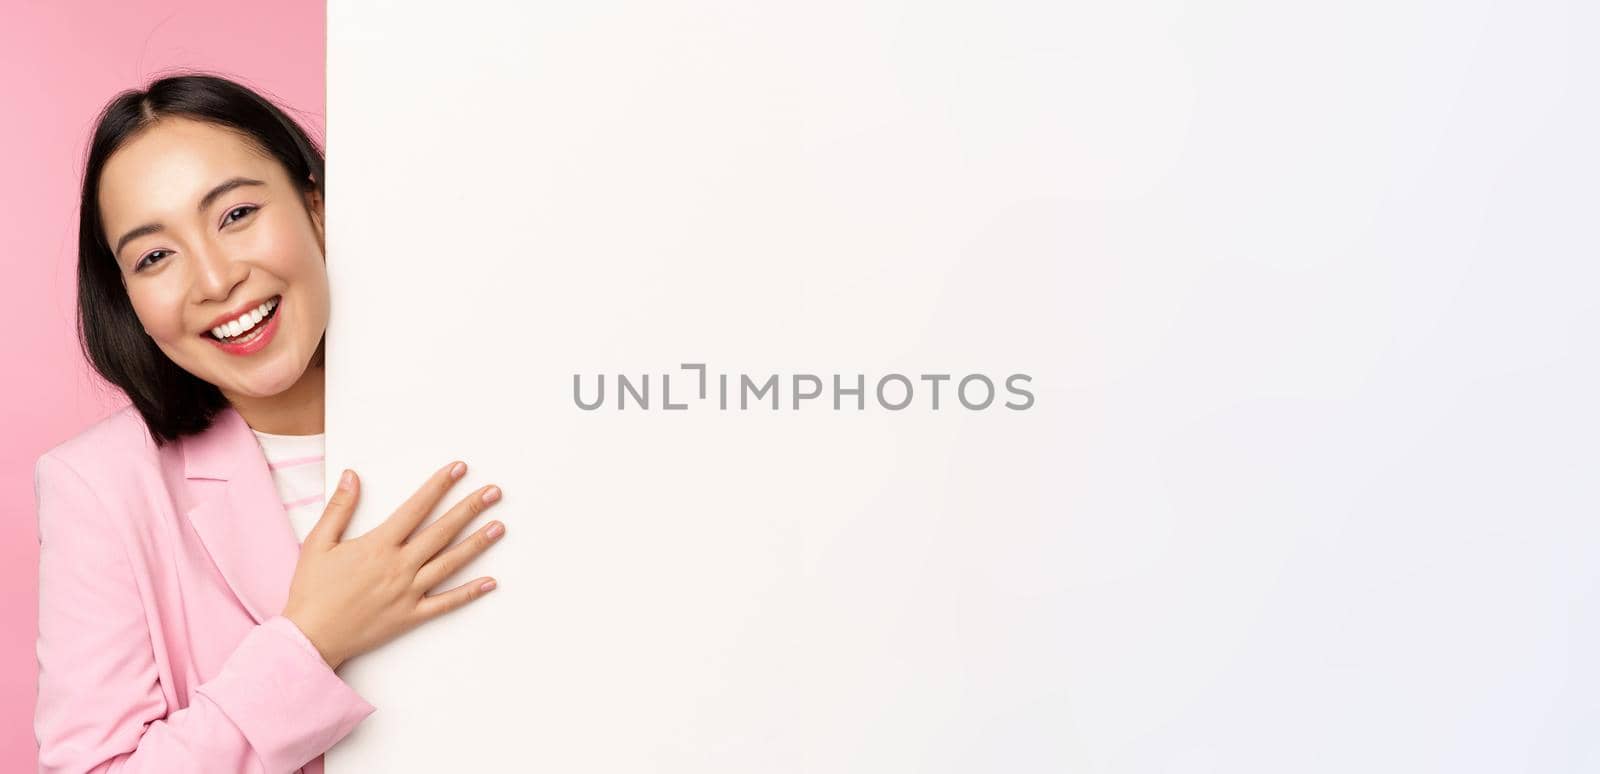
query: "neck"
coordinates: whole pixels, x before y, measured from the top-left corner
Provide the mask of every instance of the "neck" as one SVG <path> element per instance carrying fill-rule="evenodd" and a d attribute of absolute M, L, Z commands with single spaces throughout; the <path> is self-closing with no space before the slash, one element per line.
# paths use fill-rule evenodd
<path fill-rule="evenodd" d="M 224 394 L 250 428 L 263 433 L 282 435 L 311 435 L 324 433 L 324 410 L 325 404 L 324 381 L 325 368 L 314 361 L 293 386 L 279 394 L 261 398 Z"/>

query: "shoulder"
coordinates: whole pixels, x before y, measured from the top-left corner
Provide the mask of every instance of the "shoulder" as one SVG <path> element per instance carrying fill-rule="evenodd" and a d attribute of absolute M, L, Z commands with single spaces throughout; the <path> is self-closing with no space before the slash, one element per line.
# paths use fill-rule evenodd
<path fill-rule="evenodd" d="M 71 475 L 97 485 L 114 485 L 118 483 L 133 483 L 141 469 L 158 465 L 161 454 L 139 412 L 130 404 L 98 420 L 74 436 L 48 449 L 39 456 L 35 463 L 36 489 L 41 478 L 53 475 Z"/>
<path fill-rule="evenodd" d="M 142 417 L 131 403 L 98 420 L 74 436 L 49 449 L 41 455 L 41 459 L 48 457 L 70 464 L 93 467 L 114 460 L 127 464 L 128 460 L 156 456 L 157 447 Z"/>

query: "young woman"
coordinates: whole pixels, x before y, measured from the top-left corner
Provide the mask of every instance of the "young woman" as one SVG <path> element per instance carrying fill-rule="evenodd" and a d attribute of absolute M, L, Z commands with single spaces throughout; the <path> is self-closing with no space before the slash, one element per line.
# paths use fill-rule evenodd
<path fill-rule="evenodd" d="M 323 157 L 304 131 L 272 103 L 236 82 L 188 74 L 119 95 L 104 109 L 93 134 L 82 186 L 78 268 L 80 333 L 93 368 L 127 394 L 133 403 L 41 456 L 34 467 L 40 544 L 39 689 L 35 722 L 41 772 L 322 772 L 322 754 L 375 710 L 334 672 L 343 662 L 487 593 L 494 581 L 484 577 L 435 594 L 428 593 L 499 538 L 504 526 L 494 521 L 453 546 L 450 542 L 500 496 L 494 485 L 472 492 L 426 528 L 417 529 L 466 470 L 460 460 L 445 464 L 389 519 L 360 537 L 343 539 L 359 497 L 359 479 L 350 470 L 322 508 L 323 346 L 330 305 L 323 236 Z"/>

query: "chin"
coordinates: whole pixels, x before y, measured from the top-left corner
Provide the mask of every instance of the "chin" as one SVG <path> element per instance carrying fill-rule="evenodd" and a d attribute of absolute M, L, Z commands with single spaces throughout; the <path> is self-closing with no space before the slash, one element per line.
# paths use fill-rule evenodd
<path fill-rule="evenodd" d="M 285 371 L 273 374 L 259 374 L 248 380 L 247 388 L 244 393 L 253 397 L 269 397 L 286 391 L 295 385 L 303 374 L 304 368 L 292 373 Z"/>
<path fill-rule="evenodd" d="M 263 363 L 246 373 L 233 373 L 231 378 L 223 381 L 233 393 L 253 398 L 266 398 L 285 392 L 295 385 L 303 375 L 309 360 L 297 363 L 289 362 L 292 358 L 279 358 L 277 362 Z"/>

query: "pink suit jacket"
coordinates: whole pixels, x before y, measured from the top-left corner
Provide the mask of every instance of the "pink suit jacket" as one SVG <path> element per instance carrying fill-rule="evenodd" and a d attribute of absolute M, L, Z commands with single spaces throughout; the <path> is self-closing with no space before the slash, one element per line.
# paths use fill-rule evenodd
<path fill-rule="evenodd" d="M 337 676 L 293 622 L 281 616 L 301 548 L 255 437 L 236 410 L 222 410 L 209 430 L 157 448 L 139 415 L 130 405 L 40 456 L 34 470 L 40 549 L 38 688 L 35 723 L 40 773 L 104 772 L 321 774 L 324 753 L 376 709 Z"/>

